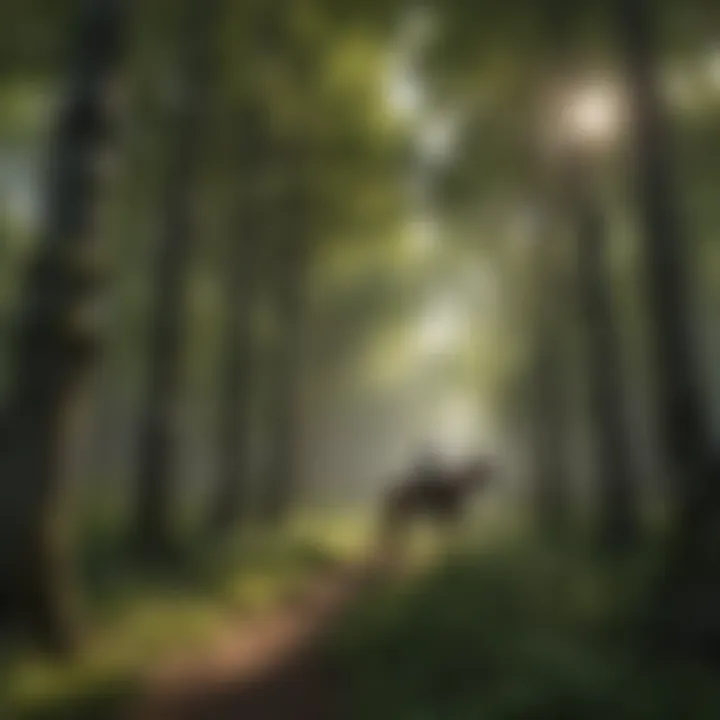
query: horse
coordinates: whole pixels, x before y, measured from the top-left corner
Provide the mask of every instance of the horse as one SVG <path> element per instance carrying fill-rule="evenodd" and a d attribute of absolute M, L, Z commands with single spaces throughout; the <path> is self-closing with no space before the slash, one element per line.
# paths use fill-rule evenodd
<path fill-rule="evenodd" d="M 397 549 L 398 544 L 415 521 L 425 519 L 442 528 L 448 530 L 458 526 L 466 514 L 472 498 L 487 489 L 496 471 L 496 463 L 488 458 L 479 458 L 464 463 L 455 468 L 439 466 L 420 471 L 411 471 L 402 476 L 399 481 L 393 484 L 383 498 L 381 505 L 380 530 L 381 545 L 386 550 Z"/>

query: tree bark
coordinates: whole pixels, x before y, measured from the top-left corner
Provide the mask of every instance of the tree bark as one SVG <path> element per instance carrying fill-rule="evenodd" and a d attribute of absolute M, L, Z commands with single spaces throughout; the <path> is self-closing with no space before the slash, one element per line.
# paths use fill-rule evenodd
<path fill-rule="evenodd" d="M 243 200 L 236 235 L 231 242 L 226 273 L 225 303 L 226 313 L 225 347 L 221 372 L 222 380 L 221 413 L 218 443 L 219 453 L 218 490 L 210 513 L 209 531 L 222 536 L 232 530 L 243 516 L 249 477 L 253 422 L 252 412 L 254 379 L 256 375 L 256 357 L 254 317 L 258 299 L 260 267 L 258 261 L 262 239 L 258 234 L 257 207 L 250 207 L 252 200 L 247 194 Z M 249 194 L 249 187 L 244 187 L 242 191 Z"/>
<path fill-rule="evenodd" d="M 279 321 L 277 344 L 274 350 L 275 361 L 271 381 L 270 414 L 270 466 L 262 496 L 260 512 L 263 520 L 275 523 L 286 519 L 297 493 L 301 466 L 301 373 L 305 287 L 305 277 L 307 270 L 308 250 L 302 229 L 299 236 L 290 237 L 284 245 L 284 251 L 279 259 L 276 293 L 276 304 Z"/>
<path fill-rule="evenodd" d="M 658 54 L 653 12 L 647 0 L 616 0 L 615 17 L 631 95 L 637 190 L 644 233 L 649 295 L 648 300 L 657 363 L 660 442 L 668 472 L 677 523 L 671 538 L 667 564 L 658 584 L 651 631 L 654 641 L 675 651 L 682 649 L 720 661 L 720 577 L 717 570 L 720 560 L 720 462 L 713 454 L 694 334 L 687 238 L 682 224 L 668 124 L 658 82 Z"/>
<path fill-rule="evenodd" d="M 56 651 L 69 651 L 77 639 L 76 613 L 67 537 L 65 458 L 67 422 L 73 412 L 99 348 L 99 334 L 93 315 L 100 275 L 94 259 L 98 193 L 101 182 L 100 154 L 112 143 L 117 106 L 112 95 L 123 55 L 128 5 L 120 0 L 87 0 L 81 15 L 70 85 L 51 142 L 43 237 L 27 278 L 17 332 L 11 391 L 3 414 L 0 465 L 0 527 L 2 554 L 0 561 L 0 606 L 4 620 L 29 631 L 45 648 Z"/>
<path fill-rule="evenodd" d="M 553 213 L 547 207 L 539 220 L 538 235 L 535 239 L 535 290 L 533 388 L 533 477 L 534 498 L 539 525 L 550 536 L 562 535 L 567 529 L 570 521 L 570 482 L 568 462 L 568 424 L 567 420 L 566 365 L 564 320 L 565 301 L 562 290 L 567 281 L 559 267 L 557 248 L 558 237 L 554 237 Z"/>
<path fill-rule="evenodd" d="M 657 78 L 658 61 L 652 10 L 646 0 L 617 0 L 615 13 L 628 79 L 632 112 L 637 189 L 645 238 L 645 254 L 648 273 L 649 307 L 658 366 L 659 420 L 661 441 L 683 532 L 693 532 L 698 518 L 707 508 L 708 477 L 701 471 L 708 458 L 710 447 L 708 420 L 703 403 L 689 289 L 689 272 L 686 237 L 683 230 L 671 152 L 669 131 Z"/>
<path fill-rule="evenodd" d="M 639 537 L 637 492 L 639 484 L 631 448 L 621 360 L 620 339 L 612 305 L 604 221 L 598 202 L 589 186 L 589 170 L 581 160 L 571 155 L 567 158 L 566 177 L 566 195 L 576 235 L 577 269 L 578 287 L 582 321 L 581 326 L 585 329 L 590 401 L 590 419 L 594 426 L 594 466 L 599 495 L 599 533 L 602 547 L 615 551 L 629 549 Z"/>
<path fill-rule="evenodd" d="M 187 37 L 184 43 L 170 121 L 171 141 L 165 182 L 164 225 L 156 254 L 153 285 L 154 295 L 150 319 L 149 382 L 140 440 L 140 462 L 135 513 L 135 541 L 139 552 L 148 559 L 164 555 L 172 544 L 173 461 L 182 369 L 187 271 L 196 229 L 195 202 L 209 99 L 208 89 L 212 79 L 211 49 L 215 16 L 212 7 L 190 1 Z"/>
<path fill-rule="evenodd" d="M 530 137 L 538 137 L 538 146 L 534 148 L 533 168 L 536 209 L 534 247 L 534 290 L 532 383 L 534 391 L 532 401 L 533 488 L 536 514 L 541 529 L 551 536 L 563 536 L 571 524 L 571 481 L 569 462 L 569 430 L 567 373 L 569 360 L 567 350 L 568 311 L 567 277 L 560 256 L 562 240 L 558 218 L 558 180 L 556 162 L 547 132 L 550 123 L 556 122 L 554 103 L 568 75 L 569 53 L 574 17 L 571 8 L 561 0 L 548 0 L 539 6 L 544 73 L 538 77 L 535 117 L 531 118 Z"/>

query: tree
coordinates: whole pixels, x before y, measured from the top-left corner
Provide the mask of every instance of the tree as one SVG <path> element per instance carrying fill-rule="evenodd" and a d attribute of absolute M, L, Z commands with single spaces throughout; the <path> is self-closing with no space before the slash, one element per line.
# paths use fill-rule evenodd
<path fill-rule="evenodd" d="M 66 488 L 63 475 L 66 425 L 100 345 L 98 329 L 92 321 L 93 304 L 100 278 L 93 256 L 96 246 L 98 188 L 101 183 L 100 154 L 111 144 L 117 107 L 113 93 L 123 54 L 127 7 L 123 0 L 87 0 L 82 10 L 69 89 L 56 124 L 50 150 L 43 235 L 26 283 L 16 341 L 12 388 L 2 419 L 0 503 L 2 543 L 0 562 L 0 588 L 4 620 L 25 626 L 46 648 L 59 651 L 70 650 L 76 639 L 75 610 L 70 583 L 65 510 Z"/>
<path fill-rule="evenodd" d="M 171 135 L 166 172 L 162 236 L 156 251 L 153 286 L 154 296 L 150 326 L 150 376 L 140 440 L 140 466 L 138 478 L 136 514 L 136 541 L 141 552 L 156 555 L 164 553 L 171 541 L 172 463 L 177 404 L 181 379 L 185 288 L 187 268 L 196 231 L 195 195 L 203 147 L 203 137 L 213 75 L 212 58 L 212 41 L 216 18 L 213 3 L 202 5 L 190 1 L 188 8 L 186 35 L 177 51 L 181 54 L 172 88 L 172 110 L 169 122 Z"/>
<path fill-rule="evenodd" d="M 568 529 L 570 504 L 568 388 L 567 384 L 568 358 L 568 326 L 570 317 L 567 311 L 569 277 L 564 265 L 559 219 L 561 200 L 557 194 L 563 190 L 553 146 L 549 148 L 545 131 L 555 110 L 554 104 L 558 91 L 562 92 L 568 73 L 570 35 L 575 15 L 561 0 L 549 0 L 541 7 L 541 38 L 546 76 L 538 78 L 536 109 L 533 119 L 541 130 L 531 130 L 529 134 L 540 145 L 532 148 L 535 161 L 535 183 L 538 207 L 534 257 L 535 323 L 533 334 L 533 401 L 535 497 L 541 527 L 555 535 Z"/>
<path fill-rule="evenodd" d="M 691 300 L 687 242 L 681 216 L 669 127 L 658 81 L 658 48 L 653 13 L 645 0 L 615 3 L 615 18 L 630 91 L 639 210 L 643 227 L 649 291 L 648 303 L 658 377 L 658 408 L 661 444 L 675 502 L 676 526 L 671 534 L 669 559 L 656 592 L 653 635 L 659 642 L 717 659 L 720 654 L 720 617 L 717 610 L 720 582 L 717 571 L 720 548 L 720 489 L 717 457 L 713 457 L 708 417 L 699 370 Z"/>
<path fill-rule="evenodd" d="M 541 211 L 537 219 L 539 224 L 534 242 L 535 303 L 533 339 L 532 392 L 533 481 L 534 499 L 540 527 L 552 536 L 567 530 L 569 519 L 569 487 L 568 444 L 567 347 L 567 293 L 568 279 L 560 261 L 558 229 L 553 205 L 549 203 Z"/>
<path fill-rule="evenodd" d="M 210 511 L 209 528 L 212 533 L 224 534 L 231 530 L 242 515 L 250 468 L 249 462 L 253 427 L 252 406 L 254 382 L 257 378 L 256 335 L 254 325 L 263 269 L 261 244 L 267 239 L 264 226 L 272 209 L 267 206 L 265 192 L 265 145 L 257 108 L 247 107 L 240 113 L 241 147 L 239 166 L 236 170 L 237 201 L 234 228 L 230 239 L 225 278 L 225 302 L 226 324 L 221 374 L 221 413 L 219 433 L 219 465 L 218 488 Z"/>
<path fill-rule="evenodd" d="M 639 207 L 644 232 L 649 294 L 648 303 L 655 347 L 658 375 L 660 433 L 683 534 L 694 534 L 699 527 L 698 520 L 712 505 L 708 503 L 709 481 L 702 469 L 708 458 L 710 442 L 707 417 L 703 403 L 697 356 L 694 340 L 689 285 L 687 248 L 676 189 L 669 130 L 657 79 L 658 63 L 653 14 L 646 0 L 617 1 L 615 16 L 630 91 Z"/>
<path fill-rule="evenodd" d="M 301 395 L 303 344 L 306 295 L 306 276 L 311 256 L 308 233 L 309 229 L 304 204 L 296 198 L 290 198 L 286 209 L 287 215 L 282 224 L 283 237 L 276 244 L 273 278 L 274 287 L 273 300 L 277 323 L 270 384 L 269 410 L 270 416 L 270 466 L 262 496 L 261 515 L 265 520 L 276 522 L 285 518 L 296 496 L 301 465 Z"/>
<path fill-rule="evenodd" d="M 590 401 L 590 418 L 594 426 L 594 446 L 593 463 L 598 485 L 599 499 L 600 537 L 603 547 L 613 550 L 628 548 L 638 536 L 637 477 L 634 467 L 628 425 L 618 331 L 614 315 L 609 284 L 610 274 L 606 253 L 606 235 L 602 213 L 589 182 L 590 169 L 583 160 L 578 149 L 571 149 L 566 156 L 565 192 L 572 224 L 576 232 L 577 276 L 581 315 L 581 326 L 585 329 Z"/>

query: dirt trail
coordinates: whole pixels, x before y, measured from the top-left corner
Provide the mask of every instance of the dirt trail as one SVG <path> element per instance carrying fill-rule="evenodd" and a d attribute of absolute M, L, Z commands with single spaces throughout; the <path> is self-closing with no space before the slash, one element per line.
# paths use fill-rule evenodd
<path fill-rule="evenodd" d="M 294 602 L 229 629 L 221 642 L 203 654 L 176 658 L 152 673 L 139 703 L 125 716 L 126 720 L 327 720 L 341 719 L 339 680 L 322 657 L 321 642 L 360 590 L 379 576 L 379 568 L 373 564 L 358 564 L 334 569 L 314 582 L 308 593 Z"/>

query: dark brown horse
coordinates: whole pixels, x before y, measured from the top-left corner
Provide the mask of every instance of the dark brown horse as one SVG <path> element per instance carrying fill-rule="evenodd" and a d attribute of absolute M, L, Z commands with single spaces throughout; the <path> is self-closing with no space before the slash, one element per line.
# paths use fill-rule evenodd
<path fill-rule="evenodd" d="M 381 509 L 381 542 L 387 548 L 394 548 L 413 522 L 422 518 L 448 528 L 458 525 L 465 514 L 471 499 L 486 488 L 495 473 L 496 465 L 489 459 L 483 458 L 468 462 L 456 468 L 437 467 L 420 472 L 412 471 L 403 476 L 385 495 Z"/>

